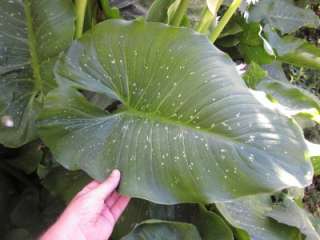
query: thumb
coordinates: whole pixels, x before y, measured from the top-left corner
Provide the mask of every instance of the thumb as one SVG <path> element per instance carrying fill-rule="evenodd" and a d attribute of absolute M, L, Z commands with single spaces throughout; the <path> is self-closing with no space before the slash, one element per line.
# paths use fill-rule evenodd
<path fill-rule="evenodd" d="M 111 174 L 108 178 L 95 189 L 92 192 L 92 194 L 96 196 L 98 198 L 104 199 L 110 195 L 117 187 L 119 185 L 120 179 L 120 172 L 118 169 L 114 169 Z"/>

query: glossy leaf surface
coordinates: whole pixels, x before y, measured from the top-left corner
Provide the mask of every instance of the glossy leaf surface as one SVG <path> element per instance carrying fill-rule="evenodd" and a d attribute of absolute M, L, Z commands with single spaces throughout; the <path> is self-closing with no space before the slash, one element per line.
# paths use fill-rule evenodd
<path fill-rule="evenodd" d="M 266 80 L 262 81 L 258 84 L 257 89 L 261 90 L 270 95 L 276 100 L 276 103 L 279 107 L 286 115 L 291 116 L 299 115 L 301 116 L 319 123 L 320 121 L 320 101 L 313 95 L 306 90 L 299 87 L 293 85 L 288 82 L 274 80 Z"/>
<path fill-rule="evenodd" d="M 291 33 L 296 31 L 300 28 L 304 26 L 313 27 L 318 27 L 320 22 L 319 18 L 312 10 L 300 8 L 295 5 L 293 0 L 263 0 L 256 4 L 250 12 L 249 20 L 252 21 L 257 22 L 261 21 L 269 24 L 273 27 L 280 30 L 283 33 Z"/>
<path fill-rule="evenodd" d="M 124 235 L 131 231 L 135 225 L 142 221 L 149 219 L 154 219 L 170 221 L 178 221 L 193 224 L 197 229 L 200 235 L 203 240 L 211 240 L 213 235 L 216 239 L 233 240 L 233 234 L 230 228 L 220 216 L 213 212 L 208 210 L 203 206 L 193 204 L 169 205 L 159 205 L 139 199 L 133 199 L 130 203 L 127 209 L 119 220 L 112 237 L 119 240 Z"/>
<path fill-rule="evenodd" d="M 155 0 L 150 7 L 146 16 L 146 20 L 149 21 L 156 22 L 160 22 L 167 23 L 168 21 L 168 8 L 169 8 L 171 4 L 175 2 L 175 0 Z"/>
<path fill-rule="evenodd" d="M 305 159 L 306 147 L 303 143 L 302 133 L 295 123 L 278 112 L 263 105 L 259 96 L 247 88 L 238 74 L 234 65 L 226 55 L 211 45 L 207 38 L 189 30 L 156 23 L 132 22 L 114 20 L 101 23 L 91 32 L 75 43 L 57 65 L 55 73 L 61 88 L 49 94 L 44 112 L 39 120 L 42 138 L 52 151 L 58 162 L 70 169 L 82 169 L 92 177 L 102 180 L 114 168 L 119 168 L 123 174 L 120 190 L 123 194 L 168 204 L 187 202 L 195 202 L 206 203 L 231 199 L 245 195 L 278 190 L 290 186 L 303 186 L 310 183 L 312 174 L 311 163 Z M 75 88 L 98 92 L 119 100 L 123 105 L 118 111 L 109 114 L 90 104 Z"/>
<path fill-rule="evenodd" d="M 148 220 L 143 222 L 137 226 L 131 233 L 120 239 L 123 240 L 138 240 L 142 239 L 147 240 L 160 240 L 164 239 L 173 240 L 178 240 L 182 239 L 187 240 L 202 240 L 197 230 L 193 225 L 185 223 L 174 222 L 170 222 L 157 220 Z"/>
<path fill-rule="evenodd" d="M 35 116 L 41 106 L 41 93 L 55 85 L 53 78 L 52 68 L 58 54 L 68 46 L 72 40 L 73 36 L 73 10 L 72 1 L 68 0 L 45 0 L 41 1 L 33 0 L 1 0 L 0 3 L 0 106 L 0 143 L 13 147 L 20 146 L 34 138 L 36 134 L 34 124 Z"/>
<path fill-rule="evenodd" d="M 281 203 L 277 204 L 273 207 L 272 211 L 266 215 L 276 220 L 280 223 L 286 224 L 297 228 L 306 236 L 306 240 L 316 240 L 320 239 L 320 235 L 317 232 L 312 222 L 309 218 L 308 214 L 305 210 L 301 208 L 291 199 L 287 197 L 285 197 Z"/>
<path fill-rule="evenodd" d="M 266 195 L 261 195 L 259 196 L 252 196 L 228 202 L 222 203 L 217 204 L 218 209 L 229 222 L 234 226 L 241 229 L 246 231 L 252 239 L 257 240 L 300 240 L 300 233 L 296 228 L 290 227 L 284 224 L 279 223 L 272 219 L 266 215 L 271 212 L 273 208 L 272 203 L 270 196 Z"/>

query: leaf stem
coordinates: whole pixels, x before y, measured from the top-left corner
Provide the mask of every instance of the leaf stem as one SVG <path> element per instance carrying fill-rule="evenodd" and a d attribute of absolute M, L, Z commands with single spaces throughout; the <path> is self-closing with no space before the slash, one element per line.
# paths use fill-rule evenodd
<path fill-rule="evenodd" d="M 179 5 L 177 9 L 169 23 L 170 25 L 175 26 L 180 26 L 181 23 L 187 11 L 189 3 L 190 0 L 181 0 Z"/>
<path fill-rule="evenodd" d="M 31 64 L 33 72 L 34 80 L 34 88 L 37 92 L 42 90 L 42 78 L 41 78 L 38 55 L 36 45 L 37 47 L 37 43 L 32 19 L 31 7 L 31 3 L 30 1 L 26 1 L 25 8 L 26 22 L 27 26 L 28 38 L 28 43 L 30 51 L 31 59 Z"/>
<path fill-rule="evenodd" d="M 86 9 L 88 1 L 89 0 L 75 0 L 76 12 L 76 38 L 80 38 L 82 36 L 84 23 Z"/>
<path fill-rule="evenodd" d="M 201 33 L 207 33 L 209 30 L 211 24 L 215 22 L 217 15 L 218 11 L 220 8 L 224 0 L 210 0 L 211 1 L 212 1 L 211 7 L 209 10 L 209 5 L 204 8 L 201 18 L 195 30 Z M 210 3 L 208 0 L 208 4 L 210 4 Z"/>
<path fill-rule="evenodd" d="M 201 33 L 205 33 L 208 32 L 209 29 L 211 24 L 212 24 L 215 18 L 215 17 L 206 6 L 203 12 L 200 20 L 196 27 L 196 31 Z"/>
<path fill-rule="evenodd" d="M 225 27 L 238 8 L 242 2 L 242 0 L 234 0 L 230 5 L 228 9 L 217 26 L 211 34 L 210 37 L 209 37 L 212 42 L 213 43 L 214 43 L 222 32 Z"/>
<path fill-rule="evenodd" d="M 100 0 L 101 6 L 103 11 L 106 16 L 107 18 L 109 14 L 109 13 L 111 10 L 111 9 L 110 5 L 109 0 Z"/>
<path fill-rule="evenodd" d="M 107 18 L 111 18 L 111 14 L 112 10 L 110 6 L 109 0 L 100 0 L 101 6 L 104 13 Z"/>

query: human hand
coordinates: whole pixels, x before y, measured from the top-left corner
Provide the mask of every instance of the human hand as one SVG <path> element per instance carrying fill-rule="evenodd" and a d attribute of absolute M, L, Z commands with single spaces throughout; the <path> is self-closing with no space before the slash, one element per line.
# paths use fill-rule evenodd
<path fill-rule="evenodd" d="M 71 240 L 75 239 L 80 240 L 106 240 L 111 236 L 114 226 L 120 216 L 125 209 L 129 202 L 129 197 L 119 195 L 115 190 L 119 183 L 120 179 L 120 174 L 119 170 L 114 170 L 105 182 L 101 183 L 94 181 L 90 183 L 77 194 L 70 203 L 57 221 L 39 240 Z"/>

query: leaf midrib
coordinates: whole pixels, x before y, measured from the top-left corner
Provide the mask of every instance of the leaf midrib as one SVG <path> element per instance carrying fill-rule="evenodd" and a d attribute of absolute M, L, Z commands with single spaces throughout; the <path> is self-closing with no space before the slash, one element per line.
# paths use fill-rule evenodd
<path fill-rule="evenodd" d="M 118 112 L 118 114 L 125 114 L 129 116 L 135 116 L 143 119 L 147 119 L 159 122 L 160 123 L 172 125 L 189 129 L 193 130 L 192 131 L 216 136 L 223 141 L 230 143 L 230 142 L 236 144 L 245 144 L 237 140 L 218 133 L 212 131 L 208 128 L 201 127 L 199 128 L 194 127 L 194 125 L 188 124 L 181 121 L 179 121 L 165 117 L 163 117 L 153 113 L 145 113 L 131 108 L 127 108 L 122 111 Z"/>
<path fill-rule="evenodd" d="M 34 30 L 33 25 L 31 10 L 31 4 L 29 0 L 24 1 L 24 8 L 25 12 L 27 29 L 28 37 L 28 43 L 31 60 L 31 64 L 33 72 L 34 80 L 34 90 L 37 91 L 41 91 L 42 89 L 42 79 L 41 77 L 39 64 L 38 53 L 36 47 L 36 39 Z"/>

